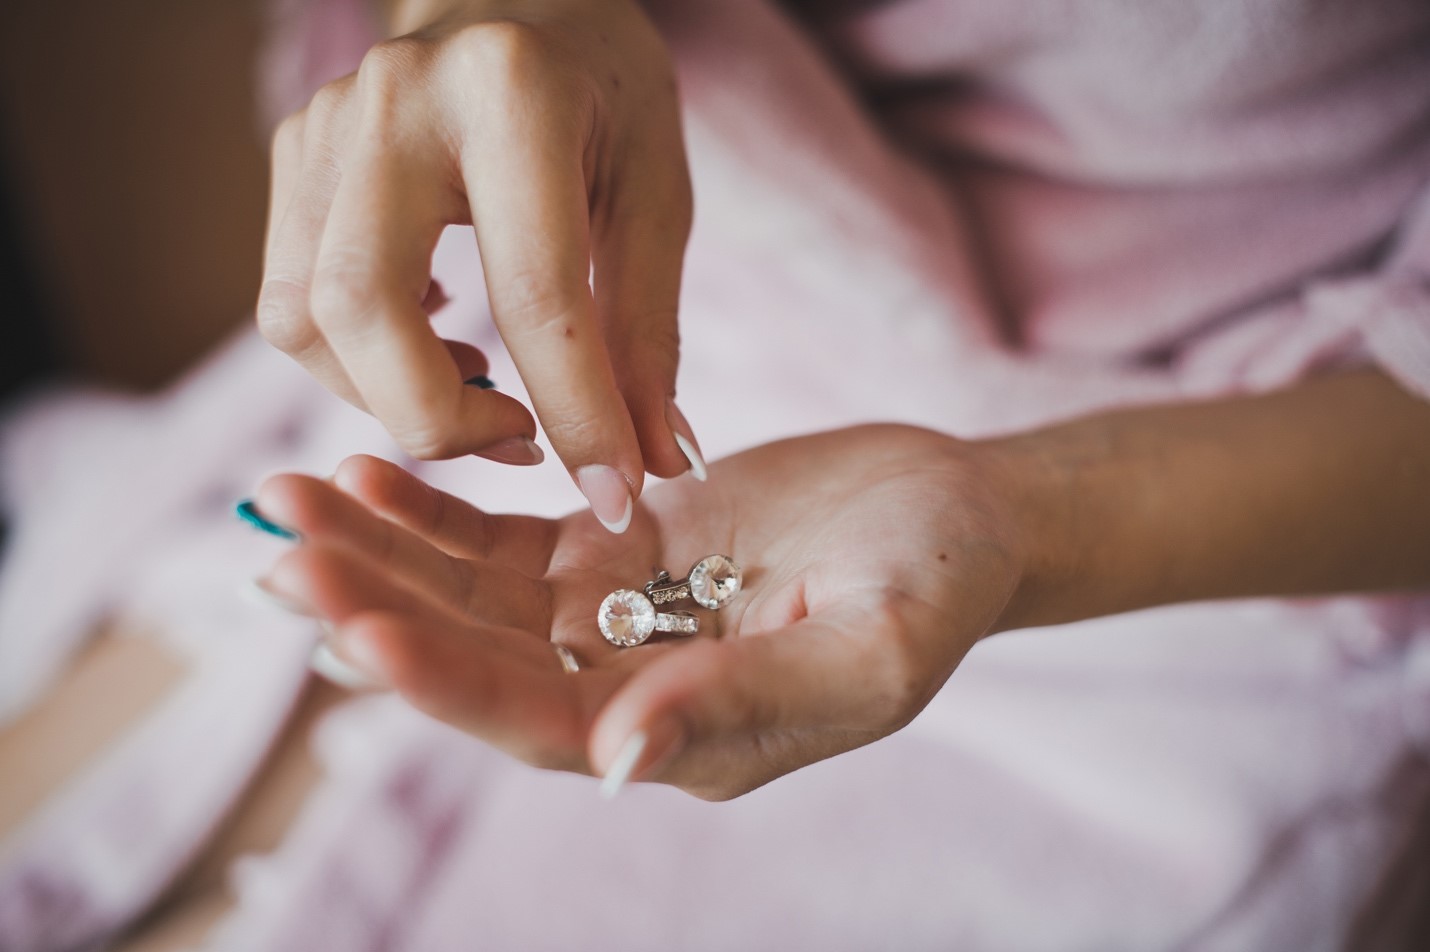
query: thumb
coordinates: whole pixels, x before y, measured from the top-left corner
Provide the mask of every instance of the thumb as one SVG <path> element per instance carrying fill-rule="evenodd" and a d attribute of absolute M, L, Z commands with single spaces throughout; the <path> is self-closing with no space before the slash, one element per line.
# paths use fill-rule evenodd
<path fill-rule="evenodd" d="M 702 640 L 665 653 L 630 678 L 598 714 L 587 745 L 591 763 L 612 794 L 627 780 L 645 777 L 685 751 L 704 744 L 767 731 L 818 727 L 867 731 L 896 726 L 903 710 L 901 684 L 908 681 L 897 660 L 881 657 L 879 636 L 864 619 L 855 620 L 810 617 L 781 629 L 721 641 Z"/>

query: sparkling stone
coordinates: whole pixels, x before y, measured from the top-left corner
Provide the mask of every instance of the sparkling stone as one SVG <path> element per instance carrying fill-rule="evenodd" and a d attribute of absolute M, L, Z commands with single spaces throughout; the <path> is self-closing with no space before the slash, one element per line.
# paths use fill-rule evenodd
<path fill-rule="evenodd" d="M 598 611 L 598 625 L 604 637 L 611 643 L 624 647 L 639 645 L 645 641 L 655 629 L 656 613 L 651 601 L 642 593 L 630 590 L 617 590 L 606 597 Z"/>
<path fill-rule="evenodd" d="M 741 567 L 726 555 L 710 555 L 698 562 L 691 572 L 689 578 L 691 595 L 699 604 L 708 609 L 716 609 L 729 602 L 740 590 L 742 582 Z"/>
<path fill-rule="evenodd" d="M 676 612 L 674 613 L 658 613 L 656 617 L 656 630 L 678 634 L 693 634 L 698 631 L 699 619 L 687 612 Z"/>

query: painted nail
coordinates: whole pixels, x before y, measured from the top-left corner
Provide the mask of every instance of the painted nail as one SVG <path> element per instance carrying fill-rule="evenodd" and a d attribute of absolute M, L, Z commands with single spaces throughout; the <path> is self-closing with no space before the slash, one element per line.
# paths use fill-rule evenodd
<path fill-rule="evenodd" d="M 301 541 L 299 534 L 268 519 L 260 513 L 252 499 L 244 499 L 237 503 L 234 511 L 238 517 L 252 526 L 260 530 L 282 539 L 290 541 Z"/>
<path fill-rule="evenodd" d="M 685 747 L 686 737 L 682 719 L 666 716 L 658 719 L 646 729 L 633 732 L 627 739 L 603 778 L 600 793 L 607 799 L 614 797 L 627 782 L 649 776 L 658 771 Z"/>
<path fill-rule="evenodd" d="M 430 281 L 428 290 L 422 302 L 423 309 L 429 315 L 434 315 L 451 302 L 451 298 L 447 294 L 444 287 L 435 279 Z"/>
<path fill-rule="evenodd" d="M 540 464 L 544 459 L 544 453 L 535 442 L 527 438 L 516 437 L 500 441 L 479 451 L 475 455 L 498 462 L 514 465 L 526 466 Z"/>
<path fill-rule="evenodd" d="M 667 401 L 666 418 L 676 442 L 690 464 L 690 474 L 698 480 L 703 482 L 707 480 L 707 467 L 694 437 L 692 428 L 672 398 Z"/>
<path fill-rule="evenodd" d="M 370 688 L 386 689 L 391 687 L 391 682 L 385 674 L 381 660 L 372 650 L 370 643 L 362 638 L 345 637 L 340 633 L 335 636 L 331 634 L 327 643 L 333 651 L 334 656 L 364 679 Z"/>
<path fill-rule="evenodd" d="M 483 375 L 476 375 L 464 381 L 465 385 L 478 387 L 479 389 L 486 390 L 496 389 L 496 385 L 494 381 Z"/>
<path fill-rule="evenodd" d="M 624 533 L 629 526 L 633 513 L 633 500 L 630 484 L 622 474 L 609 466 L 594 464 L 578 468 L 575 473 L 579 487 L 587 499 L 593 513 L 608 530 L 616 534 Z"/>
<path fill-rule="evenodd" d="M 316 612 L 309 606 L 297 599 L 276 590 L 268 578 L 259 578 L 251 581 L 246 591 L 258 601 L 296 615 L 304 617 L 318 617 Z"/>
<path fill-rule="evenodd" d="M 648 742 L 648 735 L 643 731 L 637 730 L 630 735 L 603 776 L 599 790 L 601 797 L 608 800 L 614 798 L 628 781 Z"/>
<path fill-rule="evenodd" d="M 314 672 L 329 681 L 341 687 L 354 691 L 369 690 L 381 687 L 380 683 L 375 681 L 365 673 L 338 656 L 326 642 L 319 642 L 314 648 L 310 656 L 309 665 Z"/>

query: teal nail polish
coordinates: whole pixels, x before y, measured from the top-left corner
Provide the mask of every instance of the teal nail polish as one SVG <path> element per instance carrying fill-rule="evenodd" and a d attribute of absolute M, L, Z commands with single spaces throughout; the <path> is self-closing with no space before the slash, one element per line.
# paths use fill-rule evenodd
<path fill-rule="evenodd" d="M 252 499 L 240 500 L 235 509 L 236 516 L 256 528 L 282 539 L 297 542 L 300 538 L 298 534 L 265 518 L 258 510 Z"/>
<path fill-rule="evenodd" d="M 464 381 L 465 385 L 475 386 L 483 390 L 496 389 L 496 383 L 484 375 L 476 375 Z"/>

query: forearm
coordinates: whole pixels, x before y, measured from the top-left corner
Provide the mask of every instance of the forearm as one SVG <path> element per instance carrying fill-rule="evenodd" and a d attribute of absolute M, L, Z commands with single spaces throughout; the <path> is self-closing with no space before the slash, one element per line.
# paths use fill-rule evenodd
<path fill-rule="evenodd" d="M 1025 579 L 997 626 L 998 630 L 1057 623 L 1160 604 L 1229 597 L 1430 588 L 1430 405 L 1409 395 L 1380 373 L 1358 372 L 1314 381 L 1277 394 L 1105 414 L 992 444 L 1018 497 L 1014 508 L 1025 515 L 1019 532 L 1029 557 Z"/>

